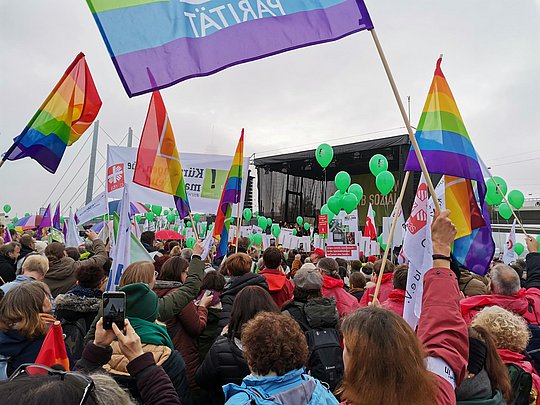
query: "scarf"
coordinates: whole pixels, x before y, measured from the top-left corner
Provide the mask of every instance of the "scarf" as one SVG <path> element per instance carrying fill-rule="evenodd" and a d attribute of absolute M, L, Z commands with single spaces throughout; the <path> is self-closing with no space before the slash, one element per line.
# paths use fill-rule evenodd
<path fill-rule="evenodd" d="M 132 317 L 128 317 L 129 321 L 136 332 L 140 337 L 142 343 L 149 344 L 153 344 L 159 346 L 167 346 L 173 350 L 174 350 L 174 346 L 165 326 L 159 325 L 155 323 L 150 322 L 140 318 Z"/>
<path fill-rule="evenodd" d="M 87 288 L 77 285 L 67 292 L 70 294 L 83 298 L 101 298 L 102 296 L 102 291 L 98 289 Z"/>

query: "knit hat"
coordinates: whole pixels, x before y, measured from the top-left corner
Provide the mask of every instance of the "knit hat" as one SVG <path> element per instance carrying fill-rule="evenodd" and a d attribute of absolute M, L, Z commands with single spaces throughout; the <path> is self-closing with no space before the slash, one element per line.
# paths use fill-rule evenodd
<path fill-rule="evenodd" d="M 151 322 L 153 322 L 157 319 L 159 306 L 158 301 L 158 297 L 150 288 L 146 283 L 135 283 L 124 286 L 118 290 L 123 291 L 126 295 L 126 316 L 138 318 Z"/>
<path fill-rule="evenodd" d="M 321 290 L 323 283 L 323 277 L 319 271 L 314 265 L 310 263 L 306 263 L 297 271 L 293 279 L 295 286 L 302 289 L 307 290 Z"/>

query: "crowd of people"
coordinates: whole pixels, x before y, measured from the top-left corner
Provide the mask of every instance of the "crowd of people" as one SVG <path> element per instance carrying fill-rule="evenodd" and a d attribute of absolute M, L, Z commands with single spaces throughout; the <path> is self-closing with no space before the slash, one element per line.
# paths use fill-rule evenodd
<path fill-rule="evenodd" d="M 142 233 L 141 242 L 155 260 L 135 262 L 123 270 L 118 288 L 126 297 L 124 326 L 113 323 L 112 330 L 104 328 L 102 298 L 113 262 L 108 256 L 108 246 L 92 231 L 86 231 L 87 242 L 81 247 L 67 247 L 57 242 L 44 244 L 29 230 L 22 235 L 12 232 L 12 242 L 0 244 L 0 402 L 12 404 L 266 404 L 298 405 L 445 404 L 540 404 L 540 255 L 536 239 L 527 237 L 528 256 L 508 266 L 495 259 L 484 278 L 456 265 L 449 257 L 456 230 L 445 210 L 433 220 L 432 233 L 434 259 L 432 267 L 424 276 L 421 315 L 415 331 L 402 319 L 407 292 L 408 267 L 387 261 L 381 278 L 382 260 L 375 257 L 352 261 L 327 257 L 321 248 L 307 253 L 270 247 L 261 252 L 251 247 L 248 238 L 241 238 L 224 258 L 215 258 L 212 250 L 203 261 L 205 247 L 199 240 L 191 250 L 177 241 L 157 241 L 152 231 Z M 59 365 L 46 366 L 35 364 L 47 332 L 54 322 L 61 322 L 70 371 Z M 376 281 L 381 287 L 375 298 Z"/>

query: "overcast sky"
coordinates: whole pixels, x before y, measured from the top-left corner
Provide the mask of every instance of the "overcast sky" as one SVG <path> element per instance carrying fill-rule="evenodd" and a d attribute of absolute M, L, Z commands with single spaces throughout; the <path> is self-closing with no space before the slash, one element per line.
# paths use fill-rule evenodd
<path fill-rule="evenodd" d="M 403 98 L 411 96 L 411 123 L 416 126 L 429 87 L 438 54 L 444 53 L 443 68 L 473 143 L 494 174 L 506 179 L 510 187 L 540 198 L 540 45 L 539 2 L 531 0 L 365 0 Z M 369 32 L 361 32 L 339 41 L 302 49 L 231 68 L 209 77 L 193 79 L 162 91 L 180 152 L 233 154 L 242 126 L 246 128 L 246 155 L 291 152 L 315 147 L 323 141 L 334 145 L 401 133 L 405 130 L 391 131 L 376 135 L 365 134 L 402 127 L 403 123 Z M 136 136 L 140 136 L 150 96 L 144 95 L 129 99 L 120 82 L 85 0 L 0 0 L 0 150 L 6 151 L 51 90 L 78 52 L 84 52 L 103 102 L 99 118 L 101 127 L 97 168 L 103 165 L 107 143 L 120 143 L 131 125 Z M 82 205 L 85 194 L 80 186 L 88 174 L 89 141 L 75 162 L 76 155 L 90 135 L 90 131 L 67 150 L 56 174 L 52 175 L 30 158 L 4 164 L 0 171 L 0 207 L 7 203 L 13 206 L 13 214 L 21 216 L 27 211 L 34 212 L 43 204 L 61 199 L 64 209 Z M 95 193 L 104 189 L 96 179 Z"/>

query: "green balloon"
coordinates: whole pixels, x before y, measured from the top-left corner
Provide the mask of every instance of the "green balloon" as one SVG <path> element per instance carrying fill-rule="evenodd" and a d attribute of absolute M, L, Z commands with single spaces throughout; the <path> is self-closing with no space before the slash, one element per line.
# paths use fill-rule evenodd
<path fill-rule="evenodd" d="M 182 231 L 182 235 L 185 236 L 186 234 L 186 229 L 185 227 Z"/>
<path fill-rule="evenodd" d="M 344 193 L 350 185 L 351 183 L 351 179 L 350 175 L 346 172 L 345 171 L 341 171 L 336 174 L 335 179 L 335 184 L 338 190 Z"/>
<path fill-rule="evenodd" d="M 322 206 L 321 211 L 320 210 L 321 215 L 327 215 L 327 218 L 329 224 L 333 219 L 335 215 L 330 209 L 327 204 L 326 204 Z"/>
<path fill-rule="evenodd" d="M 363 189 L 359 184 L 355 183 L 352 183 L 348 189 L 348 192 L 354 194 L 357 198 L 359 202 L 362 200 L 363 194 Z"/>
<path fill-rule="evenodd" d="M 346 193 L 344 197 L 343 196 L 342 204 L 343 208 L 347 214 L 351 214 L 356 208 L 357 207 L 359 202 L 355 194 L 350 193 Z"/>
<path fill-rule="evenodd" d="M 164 210 L 163 214 L 166 216 L 169 214 L 169 210 Z"/>
<path fill-rule="evenodd" d="M 164 209 L 160 206 L 154 205 L 152 205 L 151 209 L 154 214 L 158 216 L 162 213 L 162 209 Z"/>
<path fill-rule="evenodd" d="M 330 210 L 333 214 L 338 215 L 341 209 L 341 200 L 337 197 L 335 196 L 331 196 L 333 197 L 330 197 L 327 203 L 327 205 Z"/>
<path fill-rule="evenodd" d="M 309 223 L 305 222 L 304 225 L 303 224 L 305 230 L 308 231 L 310 229 L 311 225 Z"/>
<path fill-rule="evenodd" d="M 179 226 L 174 226 L 173 229 L 175 232 L 178 232 L 179 228 Z"/>
<path fill-rule="evenodd" d="M 517 242 L 516 244 L 515 242 L 514 249 L 515 253 L 519 256 L 524 252 L 525 248 L 523 244 L 519 242 Z"/>
<path fill-rule="evenodd" d="M 151 209 L 151 204 L 147 203 L 146 202 L 145 206 L 147 209 Z"/>
<path fill-rule="evenodd" d="M 512 211 L 510 207 L 505 203 L 503 203 L 499 205 L 498 210 L 500 216 L 507 220 L 512 216 Z"/>
<path fill-rule="evenodd" d="M 194 247 L 196 241 L 194 237 L 188 237 L 186 241 L 186 247 L 191 249 L 192 248 Z"/>
<path fill-rule="evenodd" d="M 324 143 L 324 144 L 319 145 L 317 149 L 316 150 L 316 159 L 319 164 L 323 169 L 327 167 L 331 162 L 334 156 L 333 148 L 329 145 Z"/>
<path fill-rule="evenodd" d="M 270 227 L 272 225 L 273 221 L 271 218 L 270 218 L 265 219 L 267 220 L 267 227 Z"/>
<path fill-rule="evenodd" d="M 5 204 L 3 208 L 5 213 L 9 213 L 11 210 L 11 206 L 9 204 Z"/>
<path fill-rule="evenodd" d="M 513 190 L 508 193 L 508 202 L 517 210 L 521 209 L 523 206 L 525 199 L 525 198 L 522 192 L 518 190 Z"/>
<path fill-rule="evenodd" d="M 507 190 L 507 185 L 505 181 L 500 177 L 496 176 L 492 179 L 488 179 L 486 182 L 487 194 L 490 203 L 493 203 L 489 205 L 497 205 L 501 203 L 505 194 L 506 196 Z M 497 187 L 498 184 L 499 190 Z M 501 191 L 500 193 L 499 188 Z"/>
<path fill-rule="evenodd" d="M 265 217 L 264 216 L 260 216 L 258 219 L 258 226 L 264 230 L 267 228 L 267 221 Z"/>
<path fill-rule="evenodd" d="M 17 217 L 15 217 L 12 219 L 13 223 L 17 223 L 19 220 L 19 218 Z"/>
<path fill-rule="evenodd" d="M 254 234 L 253 237 L 253 243 L 260 246 L 262 243 L 262 241 L 263 239 L 261 234 Z"/>
<path fill-rule="evenodd" d="M 275 224 L 273 225 L 272 226 L 271 231 L 272 235 L 276 238 L 278 238 L 281 231 L 279 225 Z"/>
<path fill-rule="evenodd" d="M 30 213 L 28 213 L 28 212 L 23 215 L 26 217 L 30 217 L 31 216 Z"/>
<path fill-rule="evenodd" d="M 12 224 L 8 224 L 8 229 L 10 229 L 10 230 L 15 228 L 16 227 Z"/>
<path fill-rule="evenodd" d="M 372 174 L 376 177 L 382 172 L 387 171 L 388 169 L 388 162 L 386 157 L 380 154 L 376 154 L 370 159 L 369 164 L 369 168 Z"/>
<path fill-rule="evenodd" d="M 304 222 L 304 220 L 302 216 L 298 216 L 296 219 L 296 223 L 301 226 L 302 226 L 302 225 Z"/>
<path fill-rule="evenodd" d="M 295 228 L 294 230 L 293 228 L 293 235 L 296 236 L 298 232 L 299 231 Z"/>
<path fill-rule="evenodd" d="M 192 222 L 190 221 L 188 221 L 186 225 L 188 228 L 192 227 Z"/>
<path fill-rule="evenodd" d="M 150 221 L 153 221 L 155 217 L 155 214 L 152 212 L 146 212 L 145 215 L 146 219 Z"/>
<path fill-rule="evenodd" d="M 489 206 L 493 206 L 497 205 L 496 200 L 493 195 L 489 194 L 491 193 L 486 193 L 485 201 Z M 501 200 L 502 202 L 502 198 L 501 196 Z"/>
<path fill-rule="evenodd" d="M 201 218 L 201 215 L 197 213 L 193 215 L 194 220 L 195 222 L 199 222 Z"/>
<path fill-rule="evenodd" d="M 387 195 L 391 192 L 394 187 L 395 183 L 395 179 L 393 174 L 391 172 L 387 171 L 383 171 L 378 174 L 376 178 L 376 185 L 378 189 L 383 195 Z"/>
<path fill-rule="evenodd" d="M 246 221 L 250 222 L 253 216 L 253 214 L 251 210 L 252 209 L 246 208 L 243 211 L 243 217 Z"/>
<path fill-rule="evenodd" d="M 170 213 L 167 215 L 167 219 L 170 224 L 174 223 L 176 219 L 176 216 L 174 214 Z"/>

